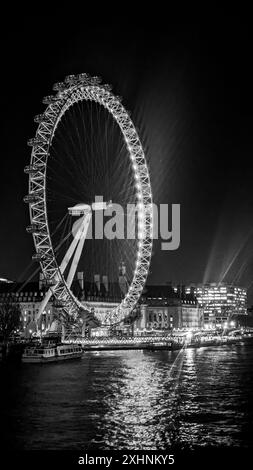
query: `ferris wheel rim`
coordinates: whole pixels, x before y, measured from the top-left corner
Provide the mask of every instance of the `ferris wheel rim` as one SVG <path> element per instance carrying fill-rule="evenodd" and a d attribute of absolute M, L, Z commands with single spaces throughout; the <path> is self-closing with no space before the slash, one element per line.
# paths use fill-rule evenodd
<path fill-rule="evenodd" d="M 76 315 L 79 310 L 85 310 L 87 317 L 91 319 L 92 309 L 87 303 L 83 304 L 76 298 L 71 290 L 67 285 L 57 263 L 49 227 L 47 210 L 46 191 L 46 182 L 48 159 L 50 155 L 50 148 L 57 128 L 62 117 L 73 104 L 79 101 L 90 100 L 98 103 L 108 110 L 119 126 L 122 135 L 127 147 L 135 178 L 138 183 L 138 188 L 136 192 L 138 203 L 142 216 L 142 235 L 138 244 L 136 265 L 133 278 L 126 294 L 117 307 L 110 311 L 105 319 L 105 325 L 119 323 L 131 313 L 140 296 L 147 278 L 151 259 L 153 235 L 152 218 L 152 194 L 149 173 L 143 148 L 137 131 L 127 111 L 118 97 L 111 93 L 109 85 L 101 85 L 96 77 L 89 77 L 84 73 L 82 78 L 72 76 L 67 83 L 62 84 L 56 95 L 45 98 L 43 102 L 48 105 L 44 113 L 35 120 L 39 123 L 35 137 L 27 143 L 32 146 L 29 175 L 29 192 L 28 197 L 31 226 L 38 224 L 38 233 L 32 233 L 37 256 L 45 279 L 52 280 L 57 277 L 58 286 L 52 290 L 54 297 L 64 305 L 63 310 L 71 316 Z"/>

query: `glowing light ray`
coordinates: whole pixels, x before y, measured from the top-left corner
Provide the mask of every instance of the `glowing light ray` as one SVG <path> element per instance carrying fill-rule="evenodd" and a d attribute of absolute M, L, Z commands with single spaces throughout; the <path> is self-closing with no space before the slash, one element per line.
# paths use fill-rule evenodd
<path fill-rule="evenodd" d="M 174 381 L 172 391 L 175 395 L 175 393 L 178 387 L 183 365 L 184 359 L 184 355 L 186 347 L 186 343 L 185 341 L 182 347 L 179 351 L 168 372 L 169 378 Z M 173 377 L 174 371 L 176 371 L 176 375 L 174 376 Z"/>
<path fill-rule="evenodd" d="M 246 245 L 246 244 L 252 235 L 253 233 L 253 231 L 251 231 L 245 238 L 239 247 L 236 251 L 232 259 L 224 273 L 222 275 L 220 279 L 220 283 L 221 282 L 223 281 L 225 277 L 228 273 L 236 260 L 243 249 Z"/>

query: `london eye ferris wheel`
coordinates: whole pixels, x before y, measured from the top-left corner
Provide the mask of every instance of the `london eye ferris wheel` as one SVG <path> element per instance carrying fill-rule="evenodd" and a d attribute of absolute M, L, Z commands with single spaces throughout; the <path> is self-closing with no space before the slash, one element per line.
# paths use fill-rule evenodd
<path fill-rule="evenodd" d="M 40 315 L 52 296 L 63 313 L 75 319 L 82 313 L 86 320 L 108 325 L 117 324 L 130 315 L 140 296 L 148 274 L 152 249 L 152 197 L 149 173 L 142 145 L 135 127 L 128 113 L 121 102 L 121 98 L 113 94 L 109 85 L 102 84 L 100 78 L 84 74 L 66 76 L 64 83 L 56 83 L 53 88 L 57 94 L 44 98 L 43 103 L 47 106 L 44 113 L 36 116 L 35 121 L 38 125 L 35 137 L 27 142 L 32 148 L 30 163 L 24 170 L 29 176 L 29 193 L 23 200 L 29 204 L 30 223 L 26 230 L 32 234 L 36 252 L 32 257 L 39 262 L 48 289 L 40 306 Z M 73 292 L 73 284 L 76 273 L 82 272 L 86 283 L 91 286 L 95 276 L 101 275 L 106 281 L 106 289 L 113 291 L 118 284 L 119 274 L 119 267 L 121 267 L 120 302 L 103 317 L 95 316 L 88 299 L 81 301 Z M 110 238 L 105 236 L 105 223 L 112 227 L 112 220 L 121 226 Z M 98 227 L 98 222 L 103 225 Z"/>

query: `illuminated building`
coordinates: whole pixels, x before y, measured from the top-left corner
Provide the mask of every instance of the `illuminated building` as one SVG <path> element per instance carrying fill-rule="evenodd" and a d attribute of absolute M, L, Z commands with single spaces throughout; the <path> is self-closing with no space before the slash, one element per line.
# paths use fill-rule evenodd
<path fill-rule="evenodd" d="M 19 304 L 21 312 L 21 323 L 20 330 L 25 336 L 29 336 L 37 330 L 36 317 L 38 313 L 40 303 L 42 300 L 45 292 L 39 288 L 39 284 L 36 282 L 31 282 L 22 287 L 22 284 L 16 283 L 0 283 L 0 303 L 7 302 L 14 302 Z M 43 330 L 49 327 L 53 320 L 54 309 L 53 308 L 53 304 L 49 302 L 44 311 L 38 327 Z"/>
<path fill-rule="evenodd" d="M 130 318 L 124 325 L 120 325 L 114 328 L 114 333 L 122 331 L 136 334 L 140 332 L 163 331 L 168 331 L 179 328 L 198 328 L 204 326 L 230 326 L 245 315 L 247 315 L 247 292 L 245 288 L 224 284 L 214 283 L 210 284 L 170 287 L 172 286 L 146 286 L 139 305 Z M 45 286 L 40 282 L 27 283 L 23 288 L 21 284 L 0 282 L 0 302 L 12 299 L 20 305 L 22 325 L 22 331 L 27 336 L 38 329 L 44 331 L 49 328 L 54 318 L 55 308 L 52 301 L 48 303 L 37 326 L 36 321 L 40 303 L 43 298 Z M 120 292 L 118 287 L 109 283 L 108 288 L 103 290 L 101 285 L 99 291 L 95 284 L 85 285 L 77 295 L 82 302 L 88 301 L 93 308 L 96 315 L 103 323 L 109 311 L 120 303 Z M 90 334 L 104 334 L 102 330 L 94 329 Z M 76 282 L 76 288 L 80 285 Z"/>
<path fill-rule="evenodd" d="M 140 304 L 134 309 L 129 319 L 122 324 L 113 328 L 94 328 L 90 329 L 91 336 L 98 335 L 98 336 L 110 334 L 139 334 L 140 332 L 165 331 L 170 331 L 176 328 L 197 328 L 203 325 L 203 319 L 202 310 L 195 297 L 191 295 L 177 295 L 170 286 L 146 286 L 145 292 L 141 298 Z M 21 313 L 22 332 L 26 336 L 31 335 L 31 332 L 40 331 L 45 331 L 49 328 L 53 321 L 56 310 L 52 301 L 48 303 L 37 326 L 36 320 L 40 305 L 45 293 L 45 285 L 41 282 L 27 283 L 24 287 L 20 284 L 16 283 L 10 284 L 2 283 L 0 286 L 0 303 L 8 299 L 12 299 L 20 305 Z M 109 311 L 119 304 L 120 300 L 120 292 L 115 285 L 109 283 L 107 290 L 102 288 L 102 284 L 98 287 L 95 282 L 93 284 L 76 282 L 73 286 L 80 301 L 85 303 L 88 300 L 96 315 L 103 323 Z"/>
<path fill-rule="evenodd" d="M 141 313 L 140 317 L 136 322 L 136 330 L 143 331 L 161 330 L 159 331 L 170 330 L 180 328 L 198 328 L 203 326 L 203 310 L 194 296 L 190 294 L 181 295 L 181 293 L 177 293 L 169 286 L 146 286 L 144 295 L 142 296 L 140 308 Z"/>
<path fill-rule="evenodd" d="M 200 305 L 203 307 L 204 313 L 204 321 L 206 325 L 224 326 L 230 326 L 229 323 L 236 321 L 236 316 L 247 314 L 247 291 L 245 288 L 224 283 L 211 283 L 209 284 L 200 284 L 188 286 L 184 289 L 186 293 L 191 293 L 196 296 Z"/>

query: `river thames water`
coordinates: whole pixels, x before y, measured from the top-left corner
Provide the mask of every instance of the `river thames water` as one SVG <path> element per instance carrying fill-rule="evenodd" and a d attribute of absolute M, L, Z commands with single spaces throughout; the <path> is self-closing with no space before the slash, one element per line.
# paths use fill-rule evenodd
<path fill-rule="evenodd" d="M 53 364 L 37 365 L 24 364 L 1 366 L 1 402 L 0 406 L 2 438 L 2 443 L 6 449 L 25 450 L 64 450 L 97 449 L 118 450 L 122 449 L 147 450 L 167 449 L 172 446 L 188 449 L 204 446 L 249 448 L 252 444 L 253 426 L 253 345 L 238 344 L 230 346 L 208 347 L 179 351 L 120 351 L 86 352 L 81 360 Z"/>

